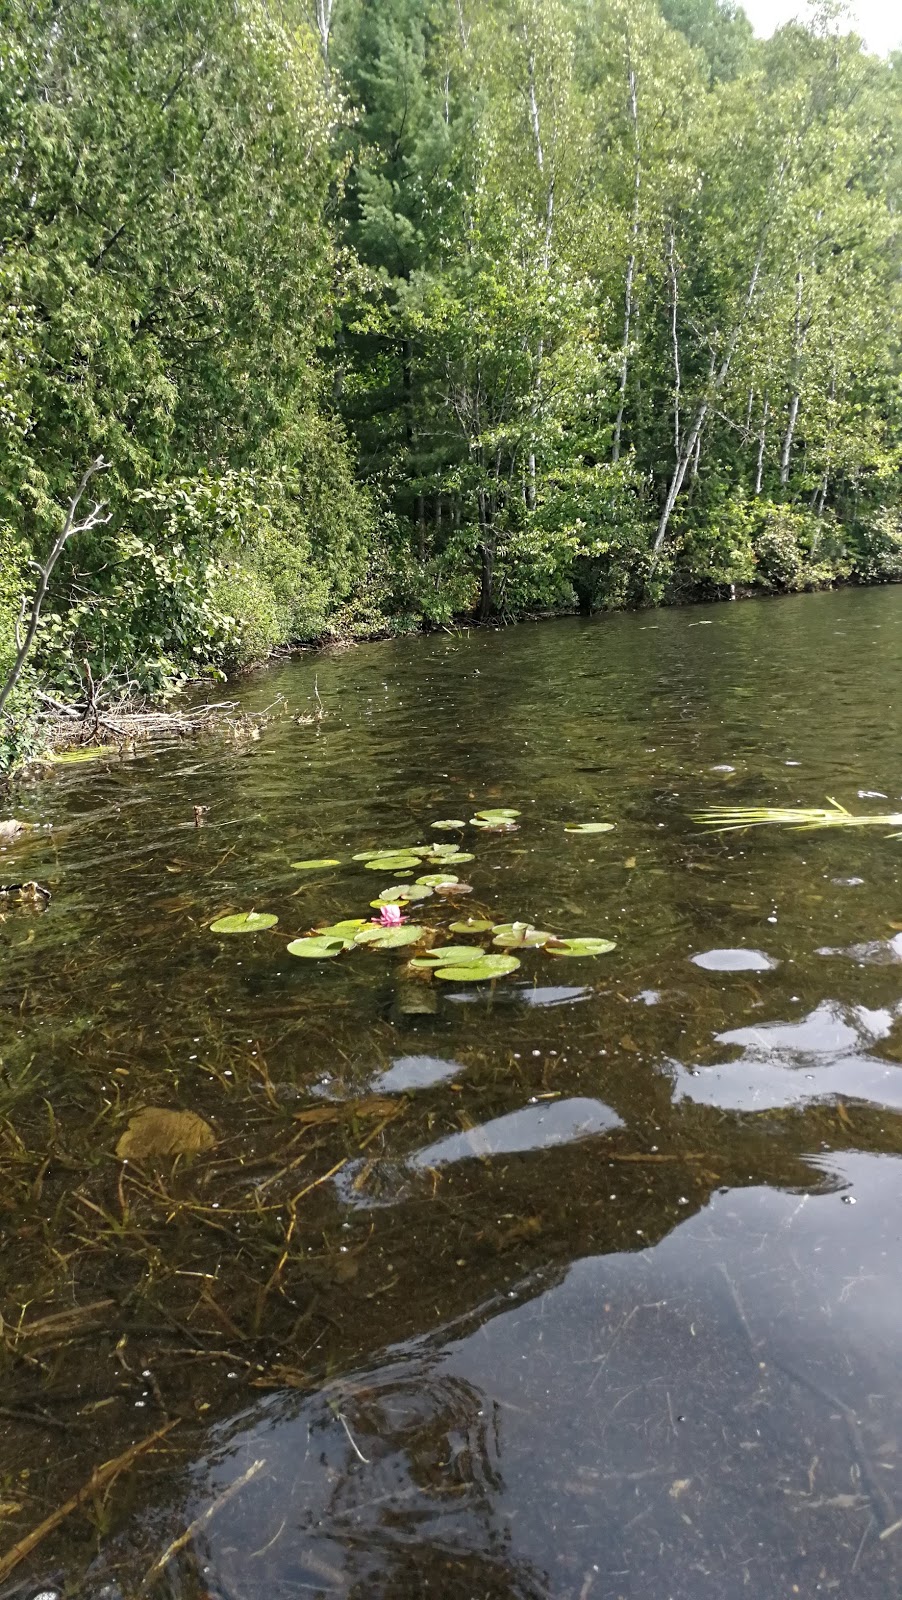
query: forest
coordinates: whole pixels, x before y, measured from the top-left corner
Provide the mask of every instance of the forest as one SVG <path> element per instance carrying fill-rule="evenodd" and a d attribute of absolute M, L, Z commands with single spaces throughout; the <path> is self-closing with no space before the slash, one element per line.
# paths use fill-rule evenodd
<path fill-rule="evenodd" d="M 37 688 L 77 697 L 87 673 L 111 695 L 164 699 L 188 680 L 232 674 L 281 646 L 579 609 L 583 611 L 902 578 L 899 321 L 900 57 L 881 61 L 824 15 L 757 41 L 743 12 L 721 0 L 191 0 L 1 0 L 0 18 L 0 671 L 11 659 L 28 598 L 88 463 L 103 458 L 85 501 L 101 507 L 65 546 L 50 579 L 27 668 L 4 712 L 3 758 L 20 749 Z"/>

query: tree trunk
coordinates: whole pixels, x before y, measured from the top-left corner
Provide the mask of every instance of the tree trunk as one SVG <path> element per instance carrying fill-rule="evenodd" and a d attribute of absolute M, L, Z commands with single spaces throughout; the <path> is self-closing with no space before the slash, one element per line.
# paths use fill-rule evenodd
<path fill-rule="evenodd" d="M 666 537 L 672 512 L 684 480 L 688 466 L 698 448 L 711 403 L 721 390 L 728 374 L 744 324 L 753 302 L 761 269 L 767 233 L 766 228 L 762 235 L 742 308 L 728 341 L 719 367 L 709 383 L 707 391 L 699 403 L 690 433 L 676 462 L 654 541 L 650 573 L 655 571 Z"/>
<path fill-rule="evenodd" d="M 763 466 L 766 444 L 766 436 L 769 407 L 768 397 L 766 392 L 763 399 L 762 421 L 759 436 L 756 475 L 754 491 L 756 497 L 762 493 Z"/>
<path fill-rule="evenodd" d="M 681 399 L 681 374 L 677 318 L 678 308 L 678 280 L 675 253 L 674 225 L 671 220 L 669 235 L 669 266 L 671 286 L 671 331 L 674 371 L 674 437 L 675 457 L 679 458 L 681 421 L 680 411 Z"/>
<path fill-rule="evenodd" d="M 636 267 L 640 216 L 641 162 L 641 148 L 639 134 L 636 75 L 630 63 L 628 71 L 630 113 L 634 140 L 634 168 L 633 201 L 631 228 L 631 250 L 628 260 L 625 290 L 624 323 L 618 411 L 615 423 L 612 451 L 612 460 L 615 464 L 619 459 L 629 370 L 629 346 L 631 325 L 633 313 L 633 287 Z"/>
<path fill-rule="evenodd" d="M 491 614 L 493 604 L 494 560 L 493 530 L 490 528 L 486 495 L 484 487 L 478 489 L 478 503 L 481 540 L 480 544 L 481 566 L 480 585 L 479 620 L 485 622 Z"/>
<path fill-rule="evenodd" d="M 793 439 L 799 411 L 800 397 L 798 382 L 802 351 L 807 325 L 803 329 L 801 317 L 803 286 L 804 282 L 801 270 L 796 274 L 796 301 L 794 323 L 794 342 L 792 366 L 793 391 L 790 403 L 788 418 L 781 451 L 780 474 L 780 488 L 785 488 L 789 482 Z"/>

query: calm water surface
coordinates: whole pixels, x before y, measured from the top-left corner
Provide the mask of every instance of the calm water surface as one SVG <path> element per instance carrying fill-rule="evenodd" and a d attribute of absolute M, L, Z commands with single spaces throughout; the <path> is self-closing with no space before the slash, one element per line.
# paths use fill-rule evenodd
<path fill-rule="evenodd" d="M 259 739 L 187 744 L 66 771 L 22 787 L 14 811 L 53 828 L 5 851 L 0 876 L 37 878 L 54 891 L 49 911 L 9 910 L 1 924 L 0 1549 L 10 1549 L 78 1494 L 81 1500 L 8 1573 L 0 1594 L 272 1600 L 297 1595 L 465 1600 L 702 1600 L 898 1594 L 902 1581 L 902 844 L 879 831 L 706 836 L 688 813 L 714 803 L 821 804 L 829 794 L 856 810 L 902 810 L 902 591 L 895 589 L 538 625 L 369 646 L 268 671 L 242 691 L 248 710 L 285 698 Z M 418 920 L 441 929 L 462 913 L 617 940 L 615 953 L 592 961 L 525 953 L 520 971 L 491 987 L 412 982 L 398 956 L 361 951 L 330 964 L 293 960 L 284 945 L 317 924 L 363 914 L 386 879 L 349 859 L 370 846 L 421 843 L 434 821 L 493 805 L 521 809 L 517 833 L 466 835 L 472 896 L 427 904 Z M 194 1111 L 208 1121 L 217 1143 L 193 1159 L 119 1162 L 114 1151 L 130 1118 L 145 1106 Z M 208 932 L 217 914 L 253 907 L 279 914 L 272 932 L 225 940 Z M 613 833 L 568 838 L 565 822 L 610 819 Z M 300 874 L 291 861 L 338 856 L 342 867 Z M 293 719 L 313 708 L 314 677 L 327 717 L 313 726 Z"/>

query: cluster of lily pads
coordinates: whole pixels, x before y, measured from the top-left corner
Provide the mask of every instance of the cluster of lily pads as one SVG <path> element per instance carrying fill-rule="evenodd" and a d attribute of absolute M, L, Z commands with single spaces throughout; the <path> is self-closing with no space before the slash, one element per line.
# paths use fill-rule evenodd
<path fill-rule="evenodd" d="M 435 931 L 401 916 L 402 909 L 435 896 L 451 899 L 473 892 L 452 869 L 476 859 L 458 844 L 433 842 L 401 848 L 365 850 L 351 857 L 364 868 L 405 879 L 382 890 L 369 904 L 382 914 L 379 919 L 359 917 L 343 919 L 290 942 L 286 950 L 294 957 L 316 960 L 333 959 L 359 946 L 388 952 L 421 946 Z M 600 938 L 563 938 L 524 921 L 500 923 L 472 916 L 450 923 L 451 934 L 490 936 L 491 948 L 476 944 L 451 944 L 423 949 L 409 960 L 409 972 L 453 982 L 492 981 L 516 971 L 521 963 L 514 951 L 538 950 L 555 957 L 594 957 L 614 950 L 614 941 Z M 278 919 L 273 914 L 253 911 L 215 920 L 210 931 L 220 934 L 260 931 L 275 925 Z M 516 827 L 519 812 L 508 807 L 479 811 L 469 822 L 484 831 L 507 831 Z M 338 859 L 318 858 L 291 863 L 293 870 L 311 870 L 342 865 Z M 432 825 L 435 829 L 449 831 L 464 828 L 465 821 L 443 818 Z M 609 832 L 611 823 L 571 825 L 569 831 Z M 425 864 L 438 869 L 413 878 L 414 871 Z"/>

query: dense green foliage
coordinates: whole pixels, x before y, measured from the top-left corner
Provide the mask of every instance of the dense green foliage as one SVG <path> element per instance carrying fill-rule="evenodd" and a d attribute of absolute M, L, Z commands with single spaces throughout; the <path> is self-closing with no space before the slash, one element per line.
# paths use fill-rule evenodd
<path fill-rule="evenodd" d="M 85 462 L 102 451 L 112 519 L 66 549 L 38 639 L 41 671 L 71 691 L 83 668 L 160 693 L 190 674 L 236 668 L 285 642 L 554 607 L 621 605 L 750 586 L 773 590 L 902 576 L 899 494 L 899 63 L 869 57 L 854 38 L 793 26 L 757 43 L 742 12 L 716 0 L 362 0 L 293 0 L 0 0 L 0 655 L 7 657 L 28 555 L 43 556 Z"/>

